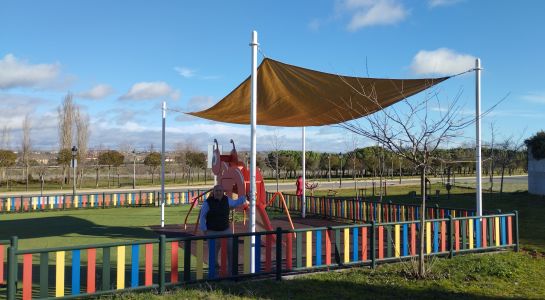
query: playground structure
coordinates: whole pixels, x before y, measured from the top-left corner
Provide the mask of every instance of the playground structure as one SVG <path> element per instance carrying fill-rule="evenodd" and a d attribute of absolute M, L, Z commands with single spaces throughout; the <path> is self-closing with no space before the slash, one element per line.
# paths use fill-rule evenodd
<path fill-rule="evenodd" d="M 214 139 L 215 146 L 212 159 L 212 170 L 216 178 L 217 184 L 222 186 L 228 197 L 246 195 L 249 190 L 250 180 L 250 172 L 243 162 L 239 160 L 234 141 L 231 138 L 232 149 L 230 153 L 226 155 L 222 155 L 219 150 L 218 141 Z M 290 229 L 295 229 L 284 198 L 281 192 L 275 193 L 268 202 L 262 172 L 258 169 L 256 171 L 256 229 L 259 231 L 272 231 L 273 227 L 266 211 L 266 208 L 278 195 L 283 203 L 285 213 L 289 221 Z M 187 230 L 187 226 L 188 218 L 192 211 L 199 203 L 199 201 L 205 201 L 205 196 L 212 190 L 208 190 L 194 198 L 191 202 L 191 206 L 184 220 L 184 230 Z M 243 222 L 246 226 L 246 213 L 249 205 L 245 205 L 237 210 L 241 209 L 244 217 Z M 200 212 L 193 231 L 195 235 L 200 221 Z M 236 227 L 234 226 L 235 218 L 232 216 L 232 228 L 234 233 Z"/>

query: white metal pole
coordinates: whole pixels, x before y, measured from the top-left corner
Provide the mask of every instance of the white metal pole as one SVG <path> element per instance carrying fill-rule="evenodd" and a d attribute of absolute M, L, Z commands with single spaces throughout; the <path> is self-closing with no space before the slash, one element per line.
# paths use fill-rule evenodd
<path fill-rule="evenodd" d="M 136 152 L 134 148 L 133 153 L 133 189 L 137 188 L 136 187 Z"/>
<path fill-rule="evenodd" d="M 165 134 L 166 112 L 166 103 L 167 102 L 163 101 L 162 106 L 162 137 L 161 160 L 161 214 L 161 227 L 164 227 L 165 220 L 165 216 L 164 212 L 165 208 Z"/>
<path fill-rule="evenodd" d="M 257 102 L 257 62 L 258 40 L 258 36 L 256 31 L 252 31 L 252 40 L 250 44 L 251 48 L 252 58 L 251 69 L 252 67 L 251 84 L 251 152 L 250 175 L 250 217 L 249 228 L 252 233 L 256 231 L 256 136 Z M 250 268 L 251 273 L 255 273 L 255 236 L 251 236 L 251 243 L 250 259 L 251 261 Z"/>
<path fill-rule="evenodd" d="M 477 57 L 475 66 L 476 76 L 476 200 L 476 204 L 477 216 L 482 216 L 482 174 L 481 170 L 482 166 L 481 147 L 481 82 L 481 68 L 480 59 Z"/>
<path fill-rule="evenodd" d="M 306 162 L 306 152 L 305 131 L 305 127 L 302 127 L 302 209 L 301 207 L 302 218 L 306 218 Z"/>
<path fill-rule="evenodd" d="M 77 158 L 75 154 L 73 157 L 73 199 L 75 202 L 76 192 L 76 188 L 77 174 L 76 169 L 77 171 Z"/>

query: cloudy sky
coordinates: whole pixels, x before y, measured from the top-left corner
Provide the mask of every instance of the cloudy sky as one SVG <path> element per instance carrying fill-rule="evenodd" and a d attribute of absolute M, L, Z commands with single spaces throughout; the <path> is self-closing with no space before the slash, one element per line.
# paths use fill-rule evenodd
<path fill-rule="evenodd" d="M 191 144 L 202 149 L 215 138 L 227 146 L 231 137 L 245 150 L 249 144 L 249 126 L 239 126 L 202 120 L 179 113 L 209 107 L 226 95 L 248 76 L 250 71 L 250 38 L 252 30 L 258 30 L 261 54 L 284 62 L 331 73 L 359 76 L 402 78 L 432 77 L 459 73 L 472 68 L 476 57 L 481 58 L 484 70 L 482 80 L 483 110 L 508 95 L 507 99 L 483 120 L 483 139 L 489 139 L 489 124 L 494 123 L 501 138 L 524 135 L 528 136 L 545 127 L 544 117 L 545 109 L 545 41 L 543 37 L 545 1 L 525 1 L 515 5 L 510 1 L 433 0 L 425 1 L 379 0 L 231 1 L 26 1 L 3 1 L 0 16 L 0 128 L 11 127 L 11 148 L 16 149 L 20 145 L 22 120 L 27 113 L 32 119 L 32 138 L 35 148 L 52 151 L 58 147 L 56 111 L 64 96 L 71 91 L 76 101 L 89 115 L 91 120 L 91 147 L 113 148 L 128 144 L 141 150 L 160 146 L 161 100 L 174 110 L 167 113 L 167 147 L 172 148 L 179 143 Z M 344 151 L 348 147 L 347 132 L 335 127 L 307 128 L 308 149 L 316 151 Z M 438 88 L 440 98 L 447 102 L 461 92 L 460 100 L 469 115 L 474 109 L 474 75 L 470 73 L 444 82 Z M 258 127 L 258 151 L 271 149 L 271 136 L 280 136 L 284 148 L 299 149 L 301 129 Z M 474 130 L 469 128 L 461 141 L 474 139 Z M 358 139 L 359 146 L 370 142 Z"/>

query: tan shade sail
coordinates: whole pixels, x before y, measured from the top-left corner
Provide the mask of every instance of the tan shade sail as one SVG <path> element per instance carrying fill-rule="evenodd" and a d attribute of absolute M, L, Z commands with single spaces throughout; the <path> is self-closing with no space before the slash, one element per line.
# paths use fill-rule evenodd
<path fill-rule="evenodd" d="M 325 73 L 286 64 L 265 57 L 258 69 L 257 110 L 257 124 L 287 127 L 315 126 L 335 124 L 366 116 L 435 85 L 450 77 L 419 79 L 384 79 L 351 77 Z M 202 111 L 189 113 L 190 115 L 221 122 L 244 124 L 250 124 L 250 102 L 251 82 L 249 77 L 228 95 L 212 107 Z"/>

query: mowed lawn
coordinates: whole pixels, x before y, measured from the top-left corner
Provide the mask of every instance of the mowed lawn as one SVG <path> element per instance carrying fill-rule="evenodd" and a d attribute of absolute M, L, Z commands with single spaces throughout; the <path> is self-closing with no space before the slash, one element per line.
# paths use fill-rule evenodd
<path fill-rule="evenodd" d="M 132 293 L 105 298 L 142 299 L 158 298 L 165 299 L 394 299 L 487 299 L 510 298 L 545 299 L 545 218 L 545 199 L 522 192 L 505 194 L 500 198 L 497 193 L 484 193 L 484 210 L 501 209 L 503 213 L 518 210 L 520 214 L 520 237 L 523 250 L 519 253 L 509 252 L 458 256 L 452 259 L 434 259 L 432 263 L 432 275 L 429 279 L 417 280 L 412 276 L 413 262 L 380 265 L 374 270 L 364 267 L 340 271 L 299 276 L 279 282 L 271 280 L 212 283 L 192 285 L 169 292 L 163 297 L 150 292 L 140 294 Z M 156 234 L 147 226 L 159 224 L 160 208 L 126 208 L 78 210 L 0 215 L 0 240 L 15 235 L 20 236 L 20 249 L 51 247 L 156 238 Z M 475 190 L 455 187 L 449 201 L 443 186 L 433 185 L 433 195 L 436 189 L 440 189 L 440 198 L 432 199 L 428 204 L 460 208 L 473 208 L 475 204 Z M 420 203 L 419 199 L 408 197 L 409 191 L 418 191 L 419 187 L 397 187 L 388 189 L 388 195 L 382 200 L 397 203 Z M 189 206 L 166 208 L 166 224 L 181 224 Z M 338 195 L 354 194 L 354 190 L 343 190 Z M 195 212 L 190 221 L 195 222 Z"/>
<path fill-rule="evenodd" d="M 7 214 L 0 215 L 0 239 L 8 239 L 15 234 L 19 239 L 19 248 L 23 249 L 68 246 L 148 239 L 157 237 L 156 233 L 150 230 L 149 226 L 160 224 L 160 207 L 143 208 L 124 208 L 88 209 L 57 211 Z M 165 214 L 166 224 L 182 224 L 189 208 L 189 205 L 177 207 L 165 207 Z M 191 215 L 190 222 L 196 222 L 196 211 Z"/>
<path fill-rule="evenodd" d="M 536 250 L 545 253 L 545 197 L 533 195 L 529 194 L 525 191 L 505 193 L 502 195 L 496 192 L 490 193 L 483 190 L 483 210 L 495 212 L 499 210 L 504 213 L 512 212 L 516 209 L 519 213 L 519 219 L 520 241 L 523 247 L 527 249 Z M 444 186 L 440 184 L 433 184 L 431 190 L 433 195 L 426 205 L 431 206 L 439 205 L 441 207 L 475 209 L 476 205 L 475 195 L 475 189 L 455 187 L 451 190 L 450 198 Z M 420 189 L 418 186 L 400 186 L 398 187 L 388 187 L 386 196 L 384 196 L 382 201 L 392 201 L 392 203 L 409 204 L 421 204 Z M 342 190 L 338 190 L 337 196 L 353 196 L 355 193 L 354 189 L 346 189 Z M 367 197 L 369 200 L 378 201 L 380 196 L 371 196 L 373 190 L 367 189 Z M 409 196 L 410 191 L 416 191 L 418 195 L 414 198 Z M 328 191 L 317 191 L 314 195 L 325 195 Z M 439 198 L 435 197 L 436 190 L 439 190 Z M 378 187 L 375 193 L 378 194 Z"/>

